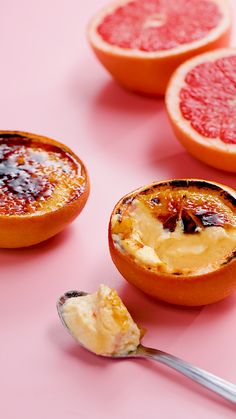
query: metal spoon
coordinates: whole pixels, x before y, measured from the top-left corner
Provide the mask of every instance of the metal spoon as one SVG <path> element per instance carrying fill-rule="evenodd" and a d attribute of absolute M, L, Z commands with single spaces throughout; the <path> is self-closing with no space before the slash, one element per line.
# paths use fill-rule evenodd
<path fill-rule="evenodd" d="M 196 382 L 207 388 L 223 397 L 223 398 L 236 404 L 236 385 L 233 384 L 225 380 L 199 368 L 191 364 L 163 351 L 156 349 L 146 347 L 140 344 L 135 351 L 130 352 L 125 355 L 111 355 L 110 357 L 115 359 L 120 358 L 145 358 L 154 360 L 166 365 L 175 370 L 176 370 Z M 70 330 L 66 324 L 63 317 L 62 308 L 65 302 L 70 298 L 75 297 L 86 296 L 87 292 L 77 291 L 70 291 L 62 295 L 57 302 L 57 310 L 62 323 L 67 330 L 72 335 Z"/>

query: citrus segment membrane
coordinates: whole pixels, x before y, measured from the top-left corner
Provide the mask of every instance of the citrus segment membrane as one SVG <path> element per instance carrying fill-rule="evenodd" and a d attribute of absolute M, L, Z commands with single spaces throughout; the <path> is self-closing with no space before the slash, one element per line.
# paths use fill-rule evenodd
<path fill-rule="evenodd" d="M 31 140 L 23 137 L 6 135 L 0 138 L 0 215 L 14 216 L 34 214 L 57 209 L 79 197 L 83 193 L 85 184 L 85 178 L 79 163 L 68 153 L 62 149 L 56 146 Z"/>
<path fill-rule="evenodd" d="M 148 52 L 162 51 L 172 49 L 180 45 L 189 43 L 203 39 L 212 30 L 218 26 L 223 16 L 216 2 L 211 0 L 138 0 L 125 3 L 106 16 L 97 28 L 97 32 L 106 43 L 125 49 L 133 49 Z"/>
<path fill-rule="evenodd" d="M 180 109 L 184 118 L 189 121 L 192 127 L 196 131 L 203 136 L 212 139 L 220 139 L 223 143 L 230 144 L 236 144 L 236 55 L 232 55 L 205 62 L 198 65 L 188 72 L 185 78 L 185 85 L 180 92 Z"/>
<path fill-rule="evenodd" d="M 209 272 L 216 269 L 227 261 L 236 250 L 236 202 L 234 198 L 230 199 L 210 191 L 196 187 L 187 188 L 183 187 L 174 187 L 162 186 L 159 191 L 154 188 L 144 191 L 124 201 L 112 218 L 112 236 L 114 244 L 122 253 L 126 253 L 139 264 L 148 269 L 155 272 L 179 275 L 196 275 Z"/>

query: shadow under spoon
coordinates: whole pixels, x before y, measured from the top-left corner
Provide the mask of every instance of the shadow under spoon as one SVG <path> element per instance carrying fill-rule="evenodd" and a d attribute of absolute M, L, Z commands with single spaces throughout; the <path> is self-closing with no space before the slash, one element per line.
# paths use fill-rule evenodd
<path fill-rule="evenodd" d="M 112 355 L 109 357 L 114 359 L 121 358 L 140 358 L 151 359 L 166 365 L 171 368 L 181 373 L 196 382 L 221 396 L 225 399 L 235 404 L 236 404 L 236 385 L 191 364 L 181 359 L 160 350 L 146 347 L 140 344 L 135 351 L 130 352 L 124 355 Z M 75 297 L 86 296 L 87 292 L 77 291 L 68 291 L 57 300 L 57 308 L 60 319 L 63 325 L 71 335 L 74 337 L 67 325 L 63 317 L 63 306 L 68 299 Z M 79 344 L 80 342 L 76 339 Z M 110 356 L 104 355 L 108 357 Z"/>

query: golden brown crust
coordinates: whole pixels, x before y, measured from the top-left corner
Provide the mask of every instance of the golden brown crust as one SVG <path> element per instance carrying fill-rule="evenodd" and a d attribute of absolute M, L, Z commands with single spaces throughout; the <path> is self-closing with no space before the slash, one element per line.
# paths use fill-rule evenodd
<path fill-rule="evenodd" d="M 171 180 L 164 183 L 160 182 L 150 185 L 146 188 L 142 188 L 127 195 L 118 202 L 112 213 L 109 226 L 109 245 L 111 257 L 114 263 L 123 277 L 146 293 L 152 296 L 173 304 L 192 306 L 203 305 L 213 303 L 222 299 L 231 294 L 236 288 L 236 250 L 216 269 L 210 272 L 193 275 L 181 275 L 165 273 L 151 270 L 141 263 L 137 263 L 127 252 L 123 252 L 114 242 L 113 238 L 112 221 L 113 215 L 122 214 L 122 207 L 126 202 L 130 202 L 134 196 L 145 194 L 145 191 L 155 190 L 164 184 L 164 188 L 171 185 L 192 185 L 198 188 L 209 189 L 214 194 L 218 195 L 222 201 L 228 205 L 235 216 L 236 206 L 236 192 L 232 189 L 216 183 L 193 179 L 182 179 L 180 180 Z"/>
<path fill-rule="evenodd" d="M 29 140 L 33 145 L 38 144 L 42 144 L 43 149 L 50 149 L 54 148 L 69 156 L 74 165 L 78 165 L 81 169 L 81 173 L 84 179 L 84 184 L 80 193 L 75 193 L 72 198 L 64 202 L 56 208 L 45 205 L 42 211 L 35 212 L 31 211 L 20 214 L 9 215 L 0 213 L 0 247 L 9 247 L 7 248 L 29 246 L 38 243 L 51 237 L 58 233 L 80 213 L 86 203 L 89 193 L 89 180 L 86 168 L 82 162 L 67 146 L 49 138 L 38 135 L 17 131 L 0 131 L 0 138 L 14 137 L 25 138 Z"/>
<path fill-rule="evenodd" d="M 225 228 L 235 226 L 236 200 L 229 194 L 220 190 L 220 196 L 218 189 L 214 189 L 212 184 L 198 181 L 194 182 L 189 186 L 187 182 L 179 181 L 158 184 L 158 189 L 154 185 L 141 191 L 136 195 L 131 195 L 128 199 L 124 199 L 118 207 L 117 213 L 119 213 L 121 219 L 125 216 L 130 205 L 136 197 L 147 207 L 154 218 L 158 219 L 162 223 L 164 228 L 174 232 L 178 220 L 182 220 L 184 228 L 184 233 L 193 233 L 197 227 L 205 228 L 212 226 L 216 227 L 220 226 Z"/>

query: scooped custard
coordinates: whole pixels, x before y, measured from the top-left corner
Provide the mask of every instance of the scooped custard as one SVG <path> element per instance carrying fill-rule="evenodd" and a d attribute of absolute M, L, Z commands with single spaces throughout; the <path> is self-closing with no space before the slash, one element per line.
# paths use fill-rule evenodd
<path fill-rule="evenodd" d="M 140 342 L 141 332 L 115 290 L 105 285 L 100 285 L 98 291 L 93 294 L 89 294 L 85 296 L 75 297 L 70 298 L 64 303 L 62 315 L 65 322 L 74 337 L 85 347 L 96 354 L 103 355 L 120 355 L 125 354 L 136 349 Z"/>
<path fill-rule="evenodd" d="M 115 246 L 121 253 L 127 254 L 139 264 L 151 271 L 167 274 L 194 276 L 213 271 L 230 259 L 236 250 L 236 200 L 225 192 L 220 194 L 217 188 L 204 188 L 204 183 L 200 186 L 196 180 L 191 187 L 182 183 L 158 185 L 158 190 L 154 187 L 130 196 L 119 205 L 111 220 L 112 239 Z"/>
<path fill-rule="evenodd" d="M 5 215 L 10 216 L 35 214 L 57 210 L 67 203 L 72 201 L 80 196 L 84 192 L 85 179 L 83 171 L 79 163 L 68 153 L 61 148 L 54 145 L 36 141 L 16 135 L 0 137 L 0 216 Z"/>

